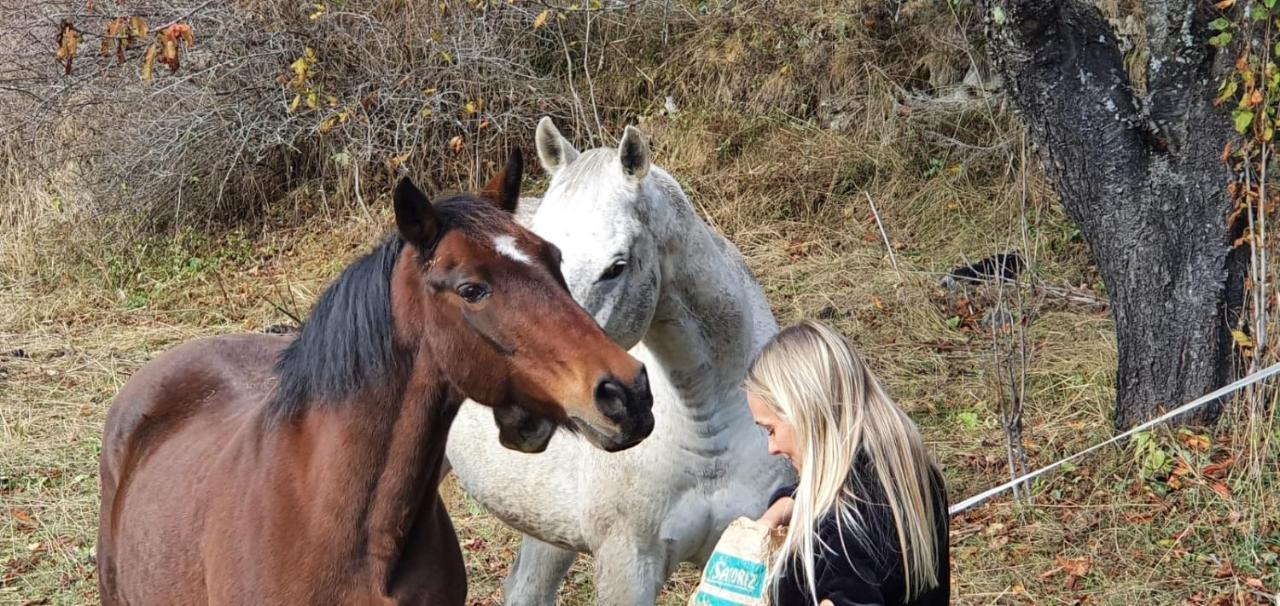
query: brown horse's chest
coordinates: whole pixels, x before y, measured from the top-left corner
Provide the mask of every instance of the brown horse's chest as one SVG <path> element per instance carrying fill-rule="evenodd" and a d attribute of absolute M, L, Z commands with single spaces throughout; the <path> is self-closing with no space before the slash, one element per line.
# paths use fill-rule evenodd
<path fill-rule="evenodd" d="M 210 603 L 412 604 L 459 606 L 465 603 L 465 566 L 449 519 L 436 491 L 437 474 L 403 473 L 409 466 L 393 469 L 386 451 L 400 445 L 433 461 L 415 460 L 420 469 L 439 469 L 442 448 L 379 442 L 382 454 L 371 461 L 359 456 L 315 457 L 316 452 L 380 451 L 376 448 L 343 450 L 340 446 L 352 444 L 343 432 L 308 431 L 305 439 L 263 441 L 248 434 L 238 415 L 215 415 L 179 425 L 127 469 L 128 482 L 118 502 L 122 509 L 117 527 L 108 523 L 100 547 L 100 562 L 128 563 L 102 570 L 104 603 Z M 115 500 L 115 487 L 104 486 L 104 498 Z M 215 417 L 224 420 L 221 426 L 210 426 Z"/>
<path fill-rule="evenodd" d="M 364 481 L 316 484 L 311 480 L 341 473 L 338 468 L 322 467 L 301 472 L 269 475 L 241 490 L 221 490 L 210 513 L 209 528 L 243 528 L 243 520 L 258 519 L 254 533 L 207 532 L 209 577 L 244 581 L 227 583 L 228 591 L 238 592 L 246 587 L 257 587 L 257 596 L 235 595 L 224 603 L 275 602 L 267 596 L 289 596 L 285 603 L 401 604 L 459 606 L 466 602 L 465 566 L 450 519 L 434 487 L 421 496 L 421 505 L 401 505 L 406 515 L 398 533 L 384 527 L 380 519 L 386 507 L 363 496 L 368 487 Z"/>

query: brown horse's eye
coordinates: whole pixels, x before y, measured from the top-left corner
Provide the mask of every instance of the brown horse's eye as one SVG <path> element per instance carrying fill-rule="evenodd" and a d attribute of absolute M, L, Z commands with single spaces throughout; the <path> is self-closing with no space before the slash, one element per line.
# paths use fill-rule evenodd
<path fill-rule="evenodd" d="M 477 303 L 488 297 L 491 291 L 487 285 L 475 283 L 466 283 L 461 285 L 456 289 L 459 296 L 469 303 Z"/>

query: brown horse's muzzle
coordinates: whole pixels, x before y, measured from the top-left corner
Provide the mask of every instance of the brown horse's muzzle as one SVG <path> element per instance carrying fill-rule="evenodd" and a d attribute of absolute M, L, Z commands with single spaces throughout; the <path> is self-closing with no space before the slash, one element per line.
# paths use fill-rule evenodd
<path fill-rule="evenodd" d="M 621 451 L 636 445 L 652 433 L 654 426 L 652 410 L 653 400 L 649 385 L 647 370 L 642 367 L 631 385 L 624 384 L 611 376 L 598 381 L 595 391 L 595 406 L 605 422 L 584 419 L 570 414 L 570 421 L 585 438 L 597 447 L 608 452 Z"/>

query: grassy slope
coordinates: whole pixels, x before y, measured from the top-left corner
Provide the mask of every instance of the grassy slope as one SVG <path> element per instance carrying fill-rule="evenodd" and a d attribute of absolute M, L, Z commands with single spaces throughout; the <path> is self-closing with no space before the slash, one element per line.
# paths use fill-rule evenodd
<path fill-rule="evenodd" d="M 654 139 L 658 161 L 682 181 L 706 218 L 742 248 L 782 320 L 825 317 L 855 339 L 903 405 L 922 426 L 957 500 L 1007 477 L 998 402 L 1007 386 L 996 377 L 991 337 L 979 321 L 997 293 L 949 293 L 935 286 L 939 270 L 1013 247 L 1034 262 L 1036 281 L 1091 293 L 1097 280 L 1084 248 L 1028 157 L 1021 130 L 996 100 L 965 104 L 911 101 L 910 86 L 955 81 L 969 61 L 947 22 L 906 16 L 894 37 L 878 34 L 875 12 L 847 14 L 814 8 L 779 14 L 725 17 L 684 35 L 648 75 L 678 98 L 679 112 L 660 116 L 652 99 L 632 100 L 634 81 L 597 74 L 597 96 L 632 103 Z M 167 346 L 198 336 L 260 329 L 285 319 L 270 302 L 301 313 L 343 265 L 364 250 L 390 222 L 384 200 L 372 201 L 373 217 L 306 210 L 315 192 L 301 191 L 295 208 L 311 218 L 303 227 L 212 237 L 188 234 L 106 255 L 83 239 L 42 240 L 40 235 L 67 229 L 60 201 L 33 193 L 1 216 L 7 235 L 0 243 L 0 604 L 94 602 L 92 552 L 96 522 L 96 456 L 103 417 L 112 396 L 130 373 Z M 1274 424 L 1240 422 L 1208 435 L 1157 431 L 1153 450 L 1113 449 L 1036 483 L 1033 507 L 1016 507 L 1005 498 L 953 520 L 953 591 L 959 604 L 1245 604 L 1279 588 L 1280 502 Z M 1026 437 L 1032 465 L 1049 462 L 1108 436 L 1115 359 L 1113 330 L 1107 312 L 1029 288 L 1024 294 L 1028 345 Z M 498 603 L 500 580 L 514 553 L 516 537 L 450 486 L 447 495 L 465 547 L 475 604 Z M 590 604 L 590 564 L 584 557 L 563 592 L 566 604 Z M 696 573 L 687 569 L 672 582 L 662 604 L 682 604 Z M 887 257 L 872 202 L 895 250 Z M 844 119 L 838 130 L 818 125 Z"/>

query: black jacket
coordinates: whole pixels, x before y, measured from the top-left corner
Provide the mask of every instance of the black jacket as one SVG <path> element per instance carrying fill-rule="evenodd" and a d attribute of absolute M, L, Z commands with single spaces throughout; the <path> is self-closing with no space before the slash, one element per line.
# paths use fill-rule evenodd
<path fill-rule="evenodd" d="M 868 528 L 861 537 L 846 525 L 838 529 L 834 514 L 830 514 L 818 525 L 819 543 L 815 545 L 815 579 L 819 602 L 827 598 L 836 606 L 937 606 L 950 604 L 949 546 L 947 504 L 944 481 L 936 471 L 933 475 L 935 502 L 935 535 L 939 541 L 937 553 L 938 585 L 908 601 L 904 601 L 905 581 L 895 522 L 869 465 L 859 465 L 856 476 L 861 488 L 856 494 L 868 496 L 856 505 Z M 779 579 L 774 601 L 774 606 L 810 606 L 814 604 L 801 568 L 794 563 L 785 568 Z M 783 497 L 793 495 L 796 487 L 790 485 L 774 493 L 770 504 Z M 823 549 L 823 544 L 838 552 L 832 553 Z"/>

